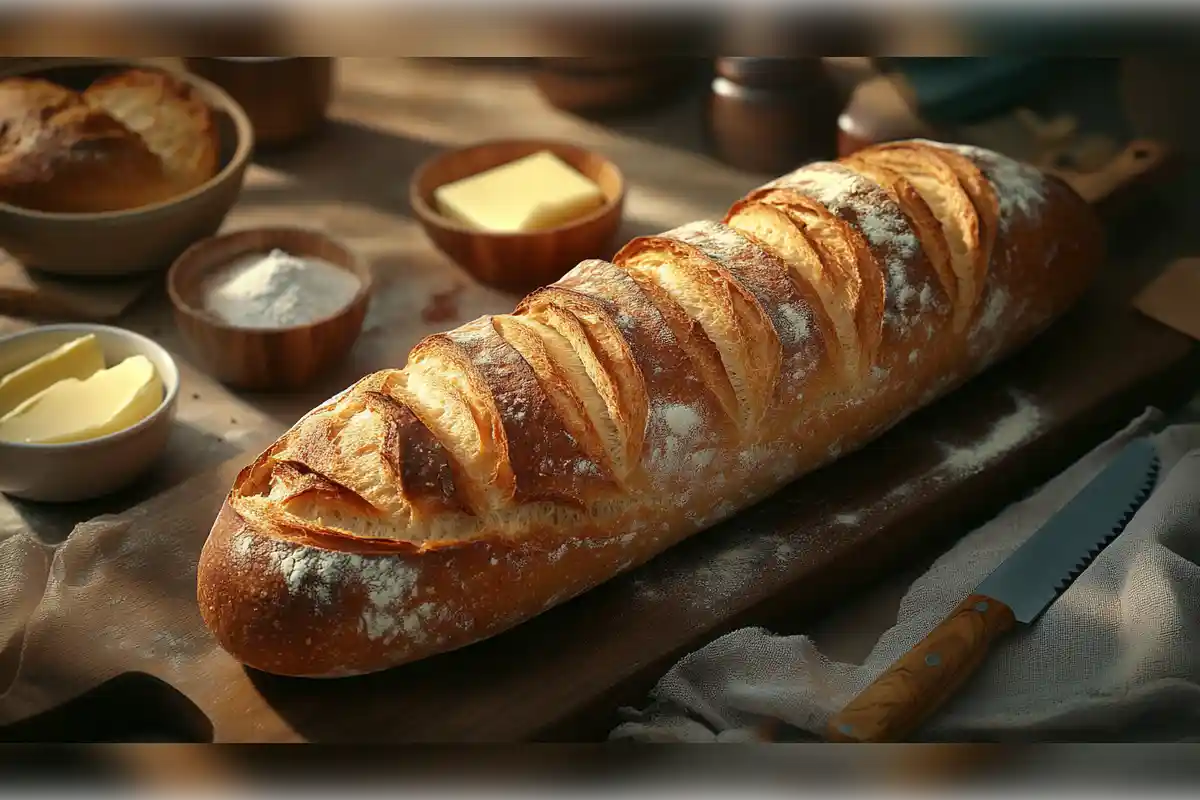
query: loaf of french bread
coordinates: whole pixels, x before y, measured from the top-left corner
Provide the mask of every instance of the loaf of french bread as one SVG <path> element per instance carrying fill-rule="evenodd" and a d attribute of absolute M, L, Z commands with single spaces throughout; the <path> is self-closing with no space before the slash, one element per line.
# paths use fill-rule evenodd
<path fill-rule="evenodd" d="M 556 283 L 527 295 L 511 314 L 484 317 L 417 343 L 403 368 L 375 372 L 309 413 L 239 474 L 203 548 L 198 571 L 198 601 L 205 622 L 232 656 L 264 672 L 329 678 L 381 670 L 492 637 L 651 558 L 865 442 L 1033 338 L 1081 294 L 1102 258 L 1103 236 L 1091 209 L 1064 182 L 982 148 L 908 140 L 873 147 L 839 162 L 811 164 L 755 190 L 732 206 L 723 222 L 698 222 L 630 242 L 610 261 L 586 260 Z"/>

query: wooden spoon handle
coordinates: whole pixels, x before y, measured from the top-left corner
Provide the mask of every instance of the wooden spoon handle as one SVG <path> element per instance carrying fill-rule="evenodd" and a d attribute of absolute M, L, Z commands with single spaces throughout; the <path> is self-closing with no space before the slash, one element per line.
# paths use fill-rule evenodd
<path fill-rule="evenodd" d="M 1002 603 L 982 595 L 971 595 L 911 650 L 899 659 L 829 722 L 828 740 L 838 742 L 890 742 L 901 741 L 947 700 L 976 670 L 997 638 L 1011 629 L 1016 624 L 1012 610 Z"/>

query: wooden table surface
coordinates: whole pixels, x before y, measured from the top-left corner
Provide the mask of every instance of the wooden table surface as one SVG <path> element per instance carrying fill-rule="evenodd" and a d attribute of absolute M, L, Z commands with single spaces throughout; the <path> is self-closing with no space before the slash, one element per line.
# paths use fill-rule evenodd
<path fill-rule="evenodd" d="M 914 530 L 944 517 L 961 528 L 942 532 L 948 541 L 980 511 L 993 511 L 1037 476 L 1039 459 L 1074 457 L 1132 415 L 1147 398 L 1180 397 L 1191 343 L 1125 311 L 1129 291 L 1155 272 L 1179 241 L 1168 224 L 1138 229 L 1136 248 L 1120 247 L 1099 291 L 1056 335 L 965 393 L 919 415 L 874 449 L 667 557 L 494 642 L 371 679 L 323 684 L 253 679 L 250 705 L 275 717 L 269 724 L 247 718 L 214 720 L 224 739 L 332 740 L 367 739 L 528 739 L 601 735 L 618 703 L 635 702 L 671 659 L 734 624 L 786 619 L 815 633 L 830 657 L 860 658 L 893 618 L 899 595 L 931 554 L 910 534 L 882 537 L 890 525 Z M 363 373 L 399 363 L 419 337 L 483 313 L 509 311 L 513 299 L 473 283 L 429 246 L 407 210 L 406 182 L 415 165 L 438 149 L 489 136 L 563 137 L 602 150 L 621 165 L 631 186 L 624 237 L 672 227 L 689 219 L 719 216 L 730 202 L 764 179 L 718 165 L 697 152 L 698 101 L 685 100 L 657 114 L 606 129 L 548 109 L 517 72 L 466 72 L 462 66 L 343 59 L 332 121 L 322 138 L 298 150 L 258 158 L 227 229 L 282 222 L 311 224 L 341 236 L 371 260 L 380 289 L 354 357 L 311 391 L 288 396 L 240 396 L 226 390 L 194 367 L 177 336 L 162 291 L 145 298 L 120 324 L 156 337 L 179 356 L 182 378 L 179 429 L 156 479 L 116 498 L 69 510 L 0 502 L 0 538 L 26 528 L 48 543 L 60 542 L 82 519 L 121 511 L 276 436 L 306 410 Z M 877 565 L 861 569 L 837 596 L 813 597 L 815 588 L 797 592 L 827 560 L 820 558 L 783 559 L 761 589 L 727 581 L 715 590 L 732 605 L 665 612 L 695 601 L 697 571 L 732 575 L 731 554 L 756 536 L 770 538 L 779 555 L 795 542 L 780 538 L 780 520 L 791 515 L 790 536 L 812 549 L 816 542 L 795 525 L 830 518 L 886 496 L 912 477 L 895 449 L 929 439 L 963 441 L 985 439 L 988 426 L 1010 413 L 1014 389 L 1054 408 L 1057 422 L 1007 454 L 1007 468 L 965 480 L 899 513 L 886 507 L 855 536 L 880 554 Z M 618 657 L 601 670 L 587 648 L 607 642 Z M 850 475 L 862 475 L 863 492 L 846 492 Z M 1069 361 L 1079 369 L 1062 383 L 1061 367 Z M 884 575 L 873 595 L 854 594 Z M 912 553 L 893 553 L 896 544 L 913 540 Z M 24 325 L 20 320 L 0 320 L 0 331 Z M 663 632 L 646 622 L 673 619 Z M 450 306 L 449 317 L 430 308 Z"/>

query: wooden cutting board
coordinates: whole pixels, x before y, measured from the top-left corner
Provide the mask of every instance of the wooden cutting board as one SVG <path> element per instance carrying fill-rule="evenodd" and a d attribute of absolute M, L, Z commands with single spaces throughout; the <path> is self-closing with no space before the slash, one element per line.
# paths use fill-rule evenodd
<path fill-rule="evenodd" d="M 120 316 L 154 285 L 155 278 L 142 277 L 96 281 L 61 278 L 30 270 L 0 249 L 0 314 L 29 319 L 107 322 Z"/>

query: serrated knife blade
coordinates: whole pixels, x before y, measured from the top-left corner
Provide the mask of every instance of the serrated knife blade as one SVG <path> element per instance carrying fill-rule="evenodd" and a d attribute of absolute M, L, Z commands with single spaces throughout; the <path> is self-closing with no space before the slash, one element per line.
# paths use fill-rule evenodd
<path fill-rule="evenodd" d="M 1152 441 L 1140 437 L 1127 444 L 1109 464 L 1002 563 L 952 613 L 829 721 L 828 738 L 833 741 L 876 742 L 901 741 L 949 698 L 982 663 L 993 643 L 1017 625 L 1031 625 L 1121 532 L 1153 491 L 1159 472 L 1159 457 Z"/>

